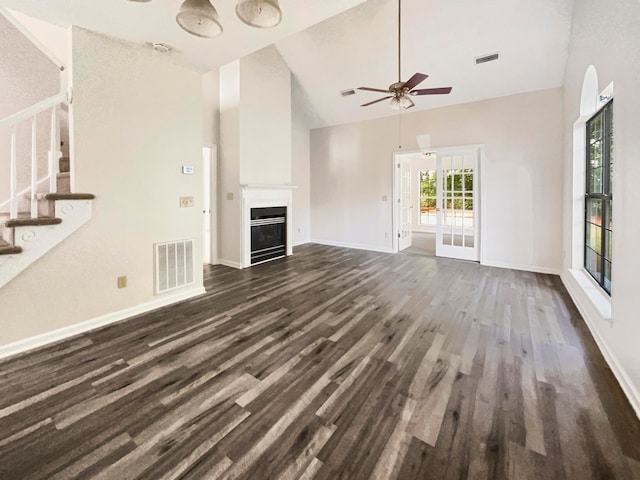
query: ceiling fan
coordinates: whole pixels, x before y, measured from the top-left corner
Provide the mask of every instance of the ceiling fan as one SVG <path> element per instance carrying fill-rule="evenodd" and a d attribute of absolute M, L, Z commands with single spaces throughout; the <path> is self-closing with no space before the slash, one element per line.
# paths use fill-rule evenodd
<path fill-rule="evenodd" d="M 415 89 L 418 85 L 426 79 L 428 75 L 420 73 L 415 73 L 407 82 L 402 82 L 401 77 L 401 0 L 398 0 L 398 81 L 390 85 L 387 90 L 367 87 L 358 87 L 359 90 L 387 93 L 388 95 L 382 98 L 366 103 L 360 106 L 364 107 L 378 103 L 391 98 L 390 106 L 397 110 L 410 108 L 416 105 L 409 96 L 448 94 L 452 91 L 452 87 L 444 87 L 424 89 Z"/>

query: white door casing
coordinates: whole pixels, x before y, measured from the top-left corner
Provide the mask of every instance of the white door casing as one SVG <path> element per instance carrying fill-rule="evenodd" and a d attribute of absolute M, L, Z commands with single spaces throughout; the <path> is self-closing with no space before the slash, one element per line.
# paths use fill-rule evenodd
<path fill-rule="evenodd" d="M 204 146 L 203 151 L 202 180 L 203 180 L 203 202 L 202 206 L 203 220 L 203 250 L 202 255 L 203 263 L 206 265 L 211 263 L 211 220 L 210 216 L 211 192 L 210 188 L 211 154 L 210 148 Z"/>
<path fill-rule="evenodd" d="M 203 147 L 203 202 L 202 206 L 203 216 L 203 264 L 217 264 L 218 260 L 217 253 L 217 238 L 218 234 L 217 221 L 217 147 L 215 145 Z"/>

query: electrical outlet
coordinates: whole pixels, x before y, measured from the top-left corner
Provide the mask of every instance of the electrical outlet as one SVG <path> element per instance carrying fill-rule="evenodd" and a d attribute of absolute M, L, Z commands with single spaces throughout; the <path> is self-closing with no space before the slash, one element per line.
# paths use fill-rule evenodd
<path fill-rule="evenodd" d="M 117 279 L 117 286 L 119 289 L 128 287 L 127 286 L 127 276 L 119 276 Z"/>
<path fill-rule="evenodd" d="M 190 196 L 191 197 L 180 197 L 179 201 L 180 205 L 180 208 L 184 208 L 193 207 L 194 205 L 194 197 Z"/>
<path fill-rule="evenodd" d="M 383 195 L 382 197 L 382 201 L 385 202 L 389 201 L 388 200 L 388 199 L 387 195 Z"/>
<path fill-rule="evenodd" d="M 228 200 L 232 200 L 234 199 L 234 195 L 233 192 L 227 192 L 226 195 L 226 199 Z"/>

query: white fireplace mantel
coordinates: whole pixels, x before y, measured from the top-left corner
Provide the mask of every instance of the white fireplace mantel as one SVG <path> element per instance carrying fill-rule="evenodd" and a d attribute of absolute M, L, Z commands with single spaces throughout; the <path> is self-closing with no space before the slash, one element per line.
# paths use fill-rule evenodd
<path fill-rule="evenodd" d="M 292 236 L 293 230 L 292 217 L 293 189 L 297 188 L 296 186 L 286 185 L 266 185 L 249 184 L 245 185 L 241 185 L 242 199 L 242 229 L 241 233 L 242 243 L 242 269 L 251 266 L 251 239 L 250 228 L 251 208 L 256 208 L 286 206 L 286 233 L 287 241 L 286 256 L 292 255 Z"/>

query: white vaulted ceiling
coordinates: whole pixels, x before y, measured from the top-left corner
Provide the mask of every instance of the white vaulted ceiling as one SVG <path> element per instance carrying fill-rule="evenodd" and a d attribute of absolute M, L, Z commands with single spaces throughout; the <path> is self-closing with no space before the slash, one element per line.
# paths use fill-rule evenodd
<path fill-rule="evenodd" d="M 170 54 L 173 60 L 205 72 L 271 44 L 275 44 L 294 74 L 299 85 L 307 98 L 314 127 L 344 123 L 397 114 L 384 102 L 364 108 L 359 105 L 385 95 L 360 91 L 350 97 L 341 97 L 339 91 L 363 86 L 385 89 L 397 79 L 397 0 L 280 0 L 284 20 L 278 27 L 268 30 L 254 29 L 243 24 L 234 14 L 235 0 L 212 0 L 219 13 L 225 32 L 215 39 L 202 39 L 189 35 L 177 26 L 174 18 L 183 0 L 153 0 L 147 4 L 123 0 L 0 0 L 0 5 L 64 27 L 75 25 L 137 43 L 160 42 L 172 45 L 176 50 Z M 402 0 L 402 80 L 406 81 L 415 71 L 430 75 L 418 88 L 453 86 L 451 95 L 412 97 L 416 105 L 409 112 L 561 86 L 568 49 L 573 0 Z M 475 66 L 473 57 L 500 52 L 500 61 Z"/>
<path fill-rule="evenodd" d="M 415 71 L 430 75 L 418 88 L 453 86 L 451 95 L 412 97 L 416 105 L 407 112 L 562 86 L 567 55 L 573 0 L 402 0 L 402 80 L 406 81 Z M 370 0 L 341 14 L 278 42 L 277 47 L 298 79 L 313 108 L 317 126 L 338 124 L 396 114 L 385 101 L 368 107 L 359 107 L 363 103 L 380 98 L 385 94 L 359 91 L 356 95 L 342 98 L 338 93 L 343 90 L 363 86 L 385 89 L 397 80 L 397 0 Z M 500 61 L 475 66 L 474 57 L 500 52 Z"/>

